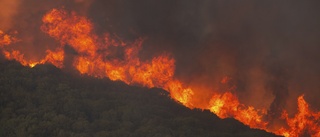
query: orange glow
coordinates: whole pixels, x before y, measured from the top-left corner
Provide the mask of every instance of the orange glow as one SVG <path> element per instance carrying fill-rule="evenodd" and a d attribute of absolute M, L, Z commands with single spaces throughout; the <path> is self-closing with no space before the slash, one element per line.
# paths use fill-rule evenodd
<path fill-rule="evenodd" d="M 230 80 L 230 78 L 226 76 L 224 77 L 223 78 L 220 82 L 220 83 L 225 84 Z"/>
<path fill-rule="evenodd" d="M 202 104 L 196 104 L 197 91 L 191 88 L 185 83 L 175 77 L 175 60 L 169 53 L 164 53 L 147 60 L 143 60 L 139 58 L 139 52 L 141 49 L 144 39 L 140 38 L 132 42 L 121 41 L 118 36 L 107 33 L 102 36 L 98 36 L 93 29 L 93 25 L 89 19 L 79 16 L 75 13 L 70 13 L 64 10 L 58 9 L 53 9 L 46 14 L 42 19 L 43 23 L 41 30 L 56 40 L 61 44 L 53 51 L 47 49 L 45 58 L 34 61 L 29 61 L 24 58 L 24 54 L 17 50 L 10 51 L 3 49 L 3 53 L 6 58 L 12 60 L 16 60 L 25 66 L 33 67 L 38 64 L 50 63 L 59 68 L 64 68 L 65 53 L 64 49 L 67 45 L 76 52 L 73 57 L 72 64 L 77 71 L 81 74 L 101 78 L 107 77 L 114 81 L 118 80 L 130 85 L 137 85 L 150 88 L 157 87 L 168 91 L 173 99 L 185 106 L 192 109 L 196 107 L 202 109 L 207 109 L 221 118 L 226 118 L 231 117 L 253 128 L 261 129 L 281 135 L 295 137 L 307 133 L 313 136 L 320 136 L 319 122 L 320 112 L 314 112 L 310 110 L 307 103 L 301 95 L 298 99 L 298 112 L 293 118 L 289 118 L 287 112 L 284 111 L 282 117 L 286 122 L 287 125 L 275 131 L 267 128 L 272 127 L 265 118 L 268 115 L 266 109 L 259 109 L 240 103 L 237 96 L 233 93 L 229 91 L 219 92 L 215 92 L 207 102 Z M 2 48 L 6 45 L 10 45 L 15 38 L 5 34 L 0 30 L 0 47 Z M 227 84 L 232 78 L 228 77 L 223 77 L 219 84 Z M 113 49 L 117 49 L 117 53 L 113 53 Z"/>

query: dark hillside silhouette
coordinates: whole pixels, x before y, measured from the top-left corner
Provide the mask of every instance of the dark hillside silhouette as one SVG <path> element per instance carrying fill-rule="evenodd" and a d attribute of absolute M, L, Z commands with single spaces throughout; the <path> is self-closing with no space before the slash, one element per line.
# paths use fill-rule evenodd
<path fill-rule="evenodd" d="M 38 65 L 33 68 L 23 67 L 19 63 L 12 61 L 2 61 L 0 63 L 0 137 L 22 136 L 26 137 L 33 136 L 69 136 L 84 137 L 88 136 L 139 137 L 145 136 L 150 137 L 189 137 L 199 136 L 203 137 L 224 136 L 244 136 L 265 137 L 274 136 L 273 134 L 260 130 L 250 128 L 233 119 L 226 119 L 222 120 L 208 111 L 196 110 L 191 110 L 170 99 L 166 91 L 154 88 L 150 89 L 133 86 L 129 86 L 121 82 L 104 79 L 99 79 L 67 73 L 50 65 Z"/>

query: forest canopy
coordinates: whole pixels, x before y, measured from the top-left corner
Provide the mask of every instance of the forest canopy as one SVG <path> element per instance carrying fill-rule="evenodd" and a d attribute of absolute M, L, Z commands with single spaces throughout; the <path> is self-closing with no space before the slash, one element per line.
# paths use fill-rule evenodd
<path fill-rule="evenodd" d="M 7 137 L 22 136 L 26 137 L 33 136 L 75 136 L 80 137 L 93 136 L 142 137 L 140 136 L 157 137 L 189 137 L 199 136 L 203 137 L 222 136 L 257 136 L 261 137 L 274 136 L 273 134 L 260 130 L 250 128 L 233 119 L 220 119 L 215 115 L 210 112 L 196 109 L 191 110 L 176 102 L 169 97 L 165 90 L 154 88 L 151 89 L 133 86 L 129 86 L 121 82 L 115 82 L 108 79 L 99 79 L 73 73 L 68 73 L 51 65 L 38 65 L 33 68 L 25 67 L 14 61 L 10 61 L 0 60 L 0 136 Z"/>

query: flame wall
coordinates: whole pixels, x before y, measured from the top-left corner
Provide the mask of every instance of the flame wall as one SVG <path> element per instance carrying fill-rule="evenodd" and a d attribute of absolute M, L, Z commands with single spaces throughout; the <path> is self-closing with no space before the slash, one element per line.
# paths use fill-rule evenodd
<path fill-rule="evenodd" d="M 291 124 L 302 116 L 319 121 L 318 113 L 320 90 L 320 67 L 319 63 L 320 39 L 320 22 L 318 2 L 285 1 L 256 1 L 252 0 L 240 1 L 202 1 L 164 0 L 160 1 L 150 0 L 123 1 L 113 0 L 81 0 L 35 1 L 18 0 L 14 1 L 0 1 L 0 8 L 0 26 L 1 34 L 0 45 L 6 58 L 21 60 L 22 64 L 32 66 L 39 63 L 51 63 L 61 68 L 71 68 L 74 64 L 80 73 L 100 77 L 106 76 L 113 80 L 121 80 L 129 84 L 133 83 L 149 87 L 159 87 L 168 90 L 173 98 L 191 108 L 209 109 L 220 117 L 233 117 L 253 127 L 266 129 L 284 135 L 288 134 L 292 135 L 303 134 L 279 130 L 283 123 Z M 301 93 L 310 105 L 307 110 L 312 114 L 303 114 L 299 113 L 305 106 Z M 309 134 L 317 135 L 314 131 L 319 130 L 319 123 L 313 123 L 307 120 L 306 125 L 317 125 Z M 252 122 L 244 118 L 246 114 L 257 117 Z M 67 9 L 62 12 L 52 12 L 53 8 Z M 56 13 L 61 19 L 49 16 Z M 71 27 L 80 25 L 74 31 Z M 258 121 L 265 119 L 268 123 Z M 155 70 L 150 75 L 150 70 Z M 180 92 L 171 92 L 176 90 Z"/>
<path fill-rule="evenodd" d="M 229 76 L 237 87 L 238 96 L 241 100 L 259 107 L 268 106 L 273 102 L 282 106 L 291 107 L 287 105 L 295 102 L 297 97 L 302 93 L 307 93 L 306 98 L 316 106 L 320 106 L 315 94 L 319 95 L 319 72 L 320 66 L 317 62 L 320 57 L 318 53 L 320 40 L 316 37 L 320 34 L 319 24 L 320 20 L 317 14 L 319 10 L 316 6 L 320 2 L 305 2 L 297 1 L 285 2 L 273 0 L 266 2 L 249 0 L 236 2 L 232 1 L 184 1 L 174 0 L 152 1 L 148 0 L 128 1 L 109 1 L 97 0 L 92 3 L 89 15 L 95 24 L 98 32 L 114 32 L 123 38 L 134 39 L 141 36 L 147 37 L 140 55 L 147 58 L 161 51 L 170 51 L 176 60 L 176 75 L 187 83 L 203 87 L 218 87 L 221 79 L 225 76 Z M 204 95 L 211 96 L 211 92 Z"/>

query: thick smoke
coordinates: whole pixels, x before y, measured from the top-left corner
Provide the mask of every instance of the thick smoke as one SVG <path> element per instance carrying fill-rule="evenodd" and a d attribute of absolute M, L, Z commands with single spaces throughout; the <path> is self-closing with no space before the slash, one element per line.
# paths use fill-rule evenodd
<path fill-rule="evenodd" d="M 99 35 L 108 32 L 128 41 L 141 37 L 146 38 L 140 55 L 144 60 L 163 52 L 170 52 L 176 60 L 176 77 L 188 84 L 197 91 L 194 96 L 199 97 L 196 102 L 200 104 L 208 102 L 214 92 L 222 92 L 229 90 L 236 93 L 242 103 L 260 108 L 265 107 L 270 107 L 269 111 L 275 116 L 279 114 L 282 109 L 287 109 L 292 113 L 296 111 L 296 99 L 301 93 L 305 94 L 306 100 L 311 103 L 311 108 L 319 108 L 320 104 L 318 100 L 320 95 L 320 53 L 320 38 L 320 17 L 319 1 L 288 1 L 270 0 L 266 1 L 246 0 L 235 1 L 231 0 L 129 0 L 62 0 L 52 1 L 22 0 L 0 1 L 0 30 L 17 30 L 23 42 L 16 46 L 22 50 L 30 52 L 25 55 L 30 58 L 36 58 L 44 55 L 46 49 L 59 44 L 40 30 L 42 15 L 53 8 L 63 8 L 75 11 L 82 15 L 86 15 L 95 25 L 95 30 Z M 221 79 L 226 76 L 230 79 L 227 85 L 221 84 Z"/>

